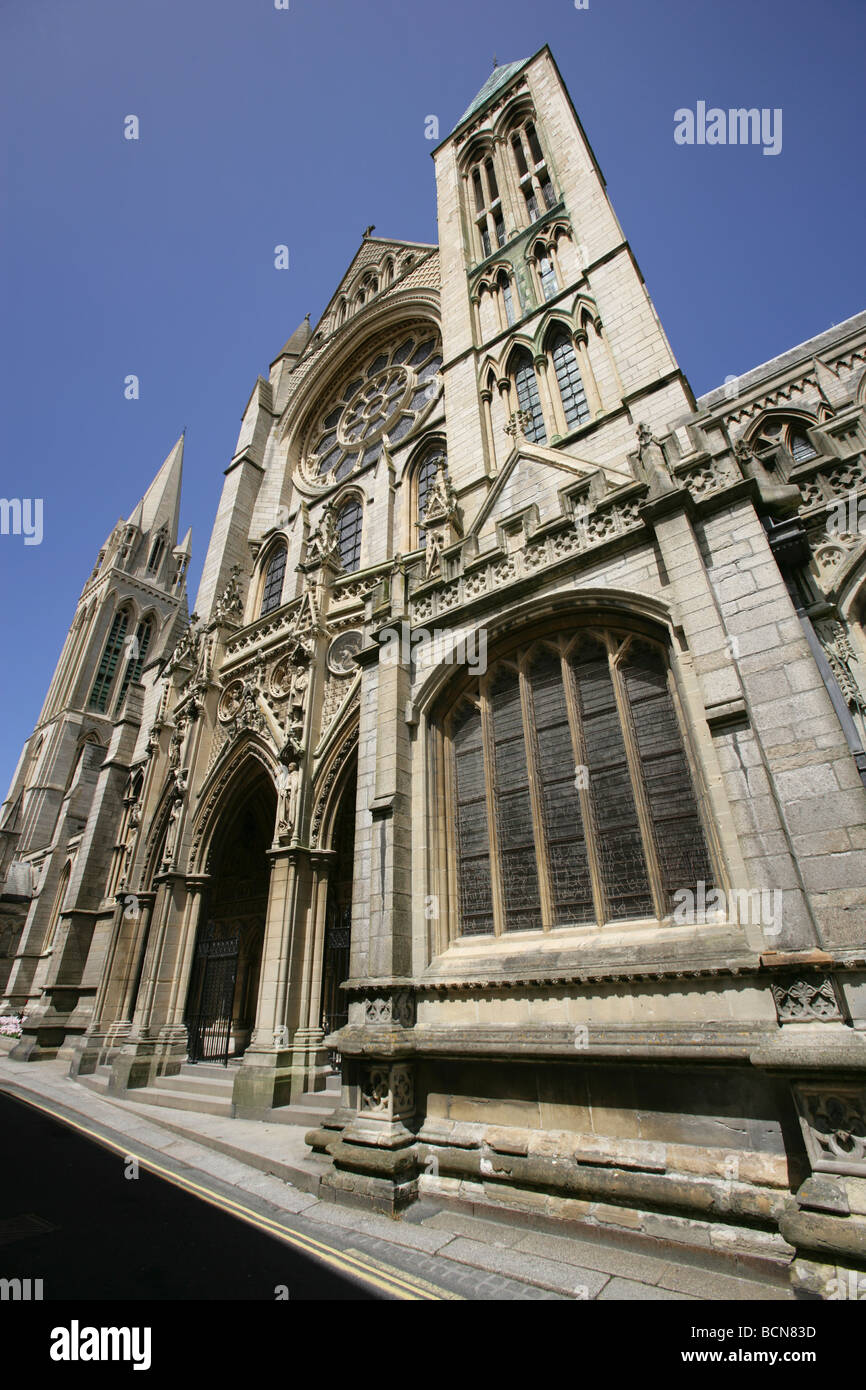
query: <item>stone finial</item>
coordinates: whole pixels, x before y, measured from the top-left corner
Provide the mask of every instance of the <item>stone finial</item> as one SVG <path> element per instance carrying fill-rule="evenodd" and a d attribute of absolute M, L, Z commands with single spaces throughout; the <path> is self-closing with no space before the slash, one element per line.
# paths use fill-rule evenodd
<path fill-rule="evenodd" d="M 210 626 L 224 625 L 229 626 L 237 626 L 241 623 L 243 616 L 243 599 L 241 593 L 239 579 L 241 567 L 237 564 L 233 564 L 231 568 L 228 581 L 214 608 L 213 616 Z"/>
<path fill-rule="evenodd" d="M 527 431 L 533 417 L 529 410 L 519 409 L 511 413 L 505 427 L 505 431 L 512 439 L 516 445 L 518 439 L 527 439 Z"/>

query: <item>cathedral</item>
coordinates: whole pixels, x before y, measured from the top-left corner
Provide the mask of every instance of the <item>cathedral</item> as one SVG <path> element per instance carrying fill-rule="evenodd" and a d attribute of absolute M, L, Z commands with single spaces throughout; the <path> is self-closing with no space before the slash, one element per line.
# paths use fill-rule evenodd
<path fill-rule="evenodd" d="M 798 1291 L 824 1298 L 838 1269 L 866 1270 L 866 551 L 856 499 L 866 493 L 866 312 L 696 398 L 670 347 L 552 54 L 546 46 L 529 59 L 498 65 L 434 156 L 439 245 L 365 236 L 318 322 L 303 321 L 253 387 L 224 483 L 193 612 L 185 594 L 191 541 L 177 537 L 184 440 L 98 553 L 0 818 L 0 1012 L 21 1018 L 20 1037 L 2 1040 L 13 1062 L 55 1058 L 110 1097 L 219 1093 L 232 1117 L 304 1123 L 311 1170 L 334 1198 L 397 1213 L 418 1199 L 540 1214 L 592 1230 L 627 1230 L 786 1266 Z"/>

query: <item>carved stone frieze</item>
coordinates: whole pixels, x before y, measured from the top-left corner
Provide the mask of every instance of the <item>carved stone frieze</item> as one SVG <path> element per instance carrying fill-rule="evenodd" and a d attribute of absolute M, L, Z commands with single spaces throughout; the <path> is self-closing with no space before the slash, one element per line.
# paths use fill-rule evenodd
<path fill-rule="evenodd" d="M 819 1083 L 796 1083 L 794 1089 L 806 1148 L 813 1170 L 845 1173 L 851 1175 L 866 1176 L 866 1087 L 855 1083 L 826 1086 Z"/>
<path fill-rule="evenodd" d="M 412 1068 L 404 1063 L 392 1064 L 365 1065 L 361 1086 L 361 1111 L 367 1115 L 377 1115 L 390 1120 L 410 1116 L 414 1111 L 414 1080 Z"/>
<path fill-rule="evenodd" d="M 432 586 L 430 591 L 410 600 L 410 612 L 413 625 L 424 624 L 438 614 L 448 612 L 484 593 L 492 592 L 560 560 L 643 525 L 639 512 L 640 498 L 613 504 L 575 517 L 573 525 L 544 540 L 531 540 L 523 549 L 506 556 L 499 554 L 487 563 L 474 565 L 471 574 Z"/>
<path fill-rule="evenodd" d="M 772 992 L 779 1022 L 841 1020 L 842 1016 L 832 979 L 827 976 L 814 975 L 772 984 Z"/>
<path fill-rule="evenodd" d="M 395 1024 L 406 1028 L 414 1026 L 416 1015 L 415 997 L 410 989 L 398 989 L 380 994 L 368 996 L 365 1001 L 365 1022 L 369 1024 Z"/>

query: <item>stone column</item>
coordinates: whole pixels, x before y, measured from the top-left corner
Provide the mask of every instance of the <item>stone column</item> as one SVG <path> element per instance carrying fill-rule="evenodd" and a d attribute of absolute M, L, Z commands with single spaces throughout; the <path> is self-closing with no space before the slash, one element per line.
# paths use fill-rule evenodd
<path fill-rule="evenodd" d="M 585 331 L 581 331 L 573 336 L 573 340 L 581 376 L 591 416 L 594 419 L 605 412 L 597 386 L 595 376 L 589 356 L 588 350 L 587 335 Z"/>
<path fill-rule="evenodd" d="M 330 850 L 310 854 L 311 879 L 309 909 L 304 944 L 301 978 L 299 982 L 300 1021 L 293 1036 L 292 1069 L 292 1099 L 306 1091 L 323 1089 L 328 1069 L 328 1050 L 325 1044 L 325 1032 L 321 1022 L 323 965 L 328 891 L 330 872 L 336 856 Z"/>
<path fill-rule="evenodd" d="M 151 1084 L 158 1074 L 178 1070 L 186 1054 L 185 1029 L 182 1037 L 170 1042 L 160 1038 L 161 1026 L 165 1021 L 167 1001 L 177 964 L 177 945 L 187 905 L 187 892 L 183 875 L 171 870 L 159 879 L 141 978 L 134 1007 L 134 1015 L 125 1045 L 113 1063 L 109 1090 L 117 1091 Z M 127 1007 L 132 1007 L 135 979 L 129 982 L 129 997 Z"/>
<path fill-rule="evenodd" d="M 234 1084 L 233 1098 L 237 1115 L 252 1118 L 270 1109 L 290 1102 L 292 1098 L 293 1062 L 291 1035 L 299 1021 L 289 1015 L 298 1009 L 298 992 L 291 987 L 299 980 L 302 928 L 309 891 L 309 863 L 307 850 L 296 846 L 281 847 L 270 850 L 272 865 L 255 1026 Z"/>
<path fill-rule="evenodd" d="M 409 1126 L 414 1112 L 414 1083 L 408 1015 L 393 1016 L 393 998 L 407 991 L 412 968 L 411 903 L 411 782 L 409 735 L 405 714 L 409 693 L 409 674 L 401 658 L 393 661 L 393 647 L 376 644 L 359 653 L 357 660 L 362 669 L 358 766 L 358 784 L 349 1022 L 340 1034 L 346 1109 L 334 1116 L 332 1132 L 324 1139 L 325 1125 L 308 1139 L 314 1149 L 326 1143 L 335 1165 L 324 1181 L 334 1187 L 364 1193 L 377 1206 L 390 1212 L 416 1196 L 415 1135 Z M 402 579 L 395 575 L 388 627 L 404 622 L 405 596 Z"/>
<path fill-rule="evenodd" d="M 188 1048 L 188 1038 L 185 1020 L 186 1006 L 200 920 L 202 900 L 210 875 L 193 875 L 185 878 L 186 895 L 174 959 L 174 967 L 169 978 L 164 1021 L 159 1030 L 159 1039 L 164 1056 L 177 1055 Z"/>
<path fill-rule="evenodd" d="M 495 475 L 497 471 L 497 463 L 492 415 L 492 391 L 485 387 L 480 393 L 482 407 L 487 458 L 487 464 L 486 471 L 489 477 Z"/>
<path fill-rule="evenodd" d="M 92 1023 L 83 1038 L 75 1044 L 70 1064 L 70 1075 L 91 1073 L 104 1061 L 110 1059 L 110 1050 L 126 1038 L 130 1030 L 133 993 L 141 968 L 155 897 L 154 892 L 141 892 L 131 895 L 124 891 L 118 895 L 111 937 L 101 980 L 96 996 Z M 127 902 L 130 896 L 134 898 L 134 907 Z"/>

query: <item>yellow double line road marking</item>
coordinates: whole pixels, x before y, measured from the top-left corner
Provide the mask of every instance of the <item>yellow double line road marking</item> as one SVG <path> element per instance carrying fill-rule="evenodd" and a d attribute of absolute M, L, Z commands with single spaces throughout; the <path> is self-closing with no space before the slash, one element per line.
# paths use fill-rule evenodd
<path fill-rule="evenodd" d="M 417 1280 L 392 1266 L 383 1264 L 354 1251 L 346 1253 L 314 1238 L 288 1230 L 277 1222 L 232 1199 L 224 1197 L 93 1130 L 62 1113 L 32 1099 L 26 1092 L 22 1094 L 16 1089 L 5 1092 L 124 1157 L 134 1158 L 145 1170 L 157 1174 L 173 1185 L 195 1195 L 209 1204 L 282 1241 L 302 1252 L 395 1298 L 409 1301 L 450 1299 L 456 1296 L 423 1280 Z"/>

